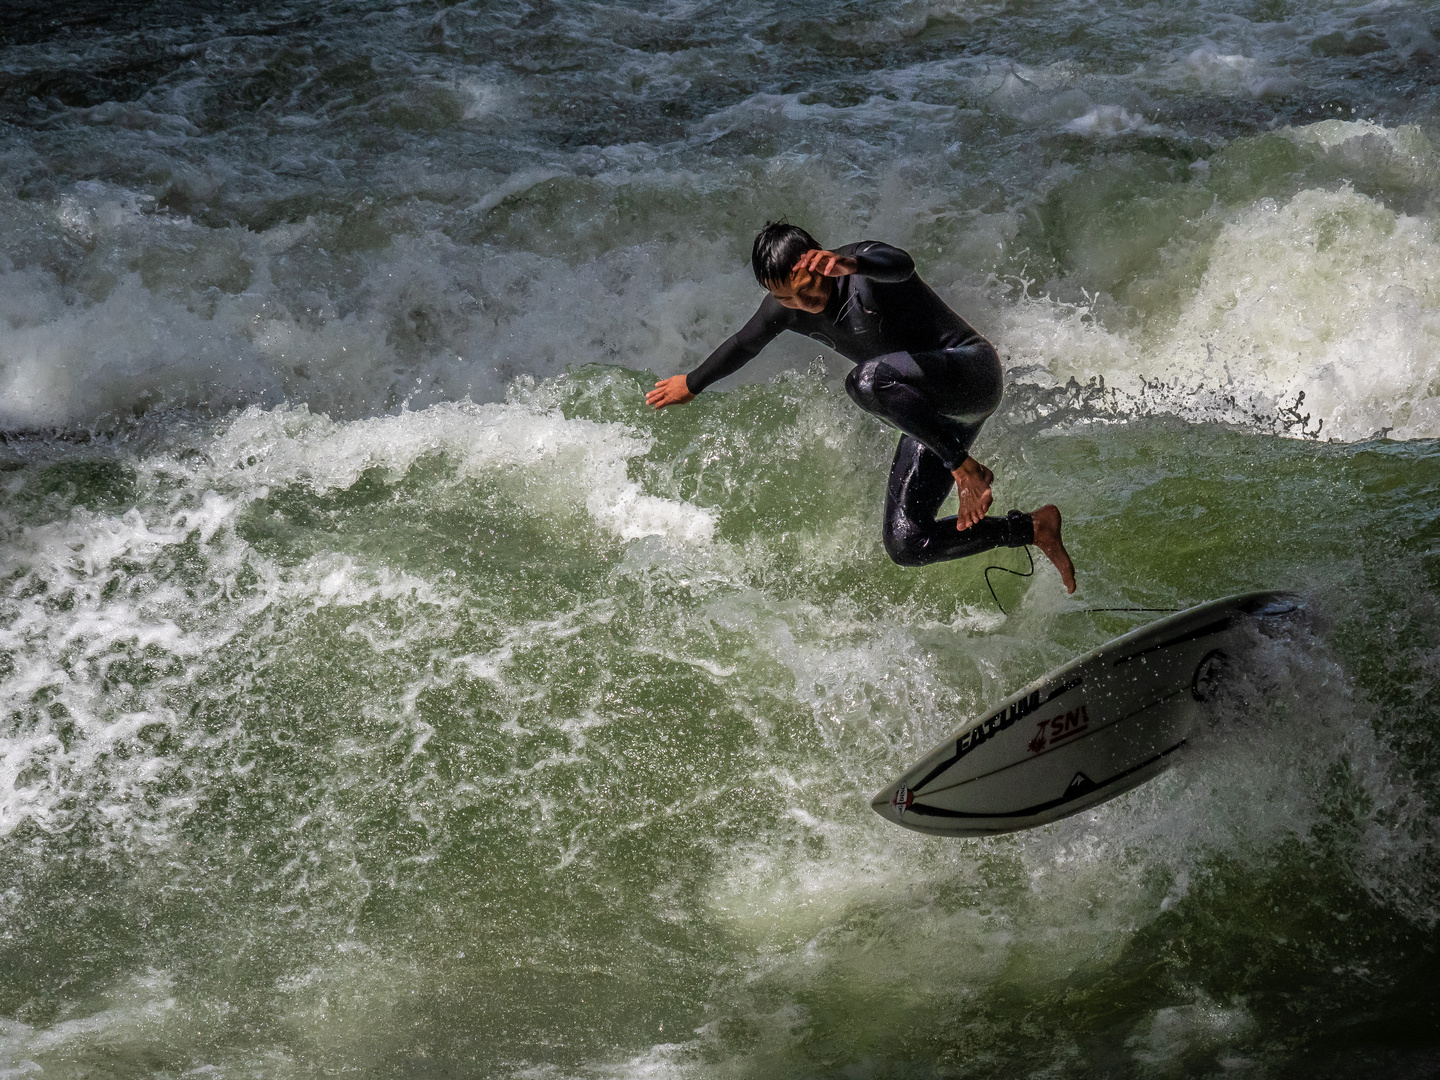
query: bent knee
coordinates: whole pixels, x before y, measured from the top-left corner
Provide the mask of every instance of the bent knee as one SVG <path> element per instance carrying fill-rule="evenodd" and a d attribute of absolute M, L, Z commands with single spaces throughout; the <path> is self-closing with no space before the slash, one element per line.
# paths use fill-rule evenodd
<path fill-rule="evenodd" d="M 888 555 L 896 564 L 906 567 L 918 567 L 926 565 L 931 561 L 927 544 L 923 537 L 911 531 L 886 529 L 883 538 L 883 544 Z"/>
<path fill-rule="evenodd" d="M 876 391 L 876 383 L 881 365 L 875 359 L 858 363 L 846 377 L 845 385 L 848 396 L 864 410 L 874 412 L 879 407 Z"/>

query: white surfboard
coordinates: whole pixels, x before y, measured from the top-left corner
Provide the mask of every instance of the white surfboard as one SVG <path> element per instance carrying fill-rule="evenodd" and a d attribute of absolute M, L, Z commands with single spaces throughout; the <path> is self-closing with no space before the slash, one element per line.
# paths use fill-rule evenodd
<path fill-rule="evenodd" d="M 1170 765 L 1202 719 L 1228 665 L 1244 648 L 1255 621 L 1284 618 L 1300 610 L 1300 598 L 1288 593 L 1258 592 L 1227 597 L 1168 616 L 1114 640 L 1035 681 L 981 717 L 967 723 L 871 800 L 875 811 L 896 823 L 919 832 L 955 836 L 993 835 L 1046 824 L 1108 800 L 1148 780 Z"/>

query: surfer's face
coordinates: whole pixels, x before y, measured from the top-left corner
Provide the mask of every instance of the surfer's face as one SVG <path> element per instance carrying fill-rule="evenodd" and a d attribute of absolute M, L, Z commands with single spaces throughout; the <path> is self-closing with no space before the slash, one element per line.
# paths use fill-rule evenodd
<path fill-rule="evenodd" d="M 800 270 L 794 272 L 785 284 L 771 287 L 769 291 L 783 306 L 812 313 L 822 313 L 829 300 L 832 287 L 831 279 L 812 271 Z"/>

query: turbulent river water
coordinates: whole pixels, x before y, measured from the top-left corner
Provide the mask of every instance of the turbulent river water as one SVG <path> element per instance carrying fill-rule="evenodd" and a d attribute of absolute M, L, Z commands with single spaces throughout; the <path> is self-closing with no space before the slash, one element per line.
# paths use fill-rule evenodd
<path fill-rule="evenodd" d="M 1279 0 L 691 0 L 5 2 L 0 27 L 0 1077 L 940 1078 L 1433 1076 L 1440 1067 L 1440 150 L 1440 4 Z M 905 571 L 885 558 L 878 523 L 894 433 L 853 407 L 838 384 L 849 364 L 794 334 L 690 405 L 653 414 L 641 397 L 656 378 L 687 370 L 754 311 L 749 239 L 782 214 L 832 245 L 873 238 L 906 247 L 941 295 L 996 343 L 1008 370 L 1006 400 L 975 448 L 997 474 L 998 509 L 1059 503 L 1081 588 L 1067 599 L 1050 567 L 985 588 L 987 562 L 1023 567 L 1022 552 Z M 868 797 L 956 725 L 1057 664 L 1154 616 L 1091 607 L 1172 607 L 1269 586 L 1303 592 L 1310 617 L 1256 659 L 1244 685 L 1176 768 L 1123 798 L 1047 828 L 990 840 L 936 840 L 895 829 L 869 810 Z"/>

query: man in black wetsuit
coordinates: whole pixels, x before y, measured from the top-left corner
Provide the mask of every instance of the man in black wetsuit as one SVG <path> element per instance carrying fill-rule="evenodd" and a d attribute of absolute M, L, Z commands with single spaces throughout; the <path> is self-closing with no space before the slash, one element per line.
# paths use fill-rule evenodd
<path fill-rule="evenodd" d="M 784 329 L 807 335 L 856 362 L 845 383 L 850 397 L 861 407 L 903 431 L 891 469 L 884 513 L 884 545 L 894 562 L 912 567 L 976 554 L 998 546 L 1018 547 L 1034 542 L 1056 567 L 1069 593 L 1075 591 L 1074 567 L 1061 539 L 1061 514 L 1050 504 L 1028 514 L 1012 511 L 1005 517 L 988 517 L 994 473 L 969 455 L 970 445 L 1001 400 L 1002 368 L 993 346 L 954 312 L 921 280 L 908 253 L 871 240 L 828 251 L 797 226 L 771 223 L 755 238 L 751 268 L 768 294 L 751 320 L 690 373 L 658 381 L 645 400 L 657 409 L 690 401 L 710 384 L 739 370 Z M 937 520 L 935 516 L 953 486 L 960 506 L 956 517 Z"/>

